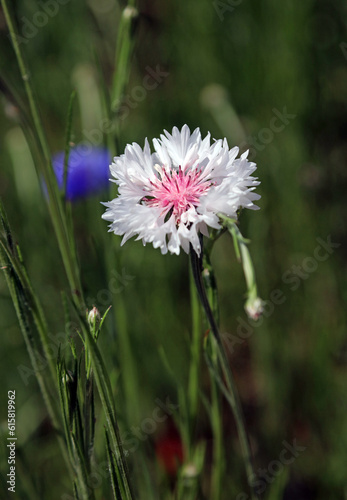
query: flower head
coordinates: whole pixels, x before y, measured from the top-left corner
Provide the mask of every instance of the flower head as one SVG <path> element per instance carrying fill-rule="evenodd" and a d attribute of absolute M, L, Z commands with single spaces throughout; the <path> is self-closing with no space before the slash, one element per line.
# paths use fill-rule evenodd
<path fill-rule="evenodd" d="M 152 243 L 155 248 L 160 248 L 163 254 L 169 252 L 179 254 L 181 246 L 187 254 L 191 245 L 199 255 L 201 251 L 199 232 L 208 236 L 208 227 L 217 229 L 221 227 L 218 214 L 236 218 L 237 210 L 241 207 L 257 209 L 253 202 L 261 197 L 253 192 L 259 182 L 251 175 L 256 168 L 256 164 L 248 161 L 246 152 L 237 159 L 239 150 L 236 146 L 230 150 L 226 139 L 211 142 L 209 133 L 203 140 L 198 128 L 191 134 L 188 126 L 184 125 L 181 131 L 174 127 L 171 135 L 167 131 L 158 138 L 153 140 L 154 153 L 151 152 L 149 144 L 146 138 L 144 149 L 135 143 L 126 146 L 125 153 L 115 158 L 109 169 L 118 187 L 119 196 L 110 202 L 104 204 L 107 208 L 102 218 L 111 222 L 110 231 L 123 236 L 122 244 L 130 238 L 137 235 L 137 240 L 142 240 L 143 244 Z"/>
<path fill-rule="evenodd" d="M 67 176 L 66 199 L 73 201 L 90 196 L 107 188 L 109 176 L 109 164 L 111 155 L 106 148 L 88 147 L 82 145 L 78 145 L 70 149 L 68 164 Z M 52 161 L 59 188 L 63 189 L 64 167 L 64 158 L 65 154 L 62 150 L 54 155 Z"/>

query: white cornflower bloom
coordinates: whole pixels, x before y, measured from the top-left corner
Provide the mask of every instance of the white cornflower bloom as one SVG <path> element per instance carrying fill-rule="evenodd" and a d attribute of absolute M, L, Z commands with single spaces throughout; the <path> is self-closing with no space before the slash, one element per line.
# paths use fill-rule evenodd
<path fill-rule="evenodd" d="M 108 208 L 102 217 L 111 222 L 110 231 L 123 236 L 122 245 L 131 237 L 137 235 L 137 240 L 142 240 L 143 244 L 151 243 L 164 254 L 168 251 L 178 255 L 181 247 L 188 253 L 191 245 L 199 256 L 201 251 L 199 232 L 208 237 L 208 227 L 217 229 L 221 227 L 218 214 L 236 218 L 236 212 L 241 207 L 257 209 L 253 202 L 259 199 L 259 195 L 253 192 L 259 181 L 250 175 L 256 170 L 256 164 L 247 160 L 248 151 L 236 159 L 239 150 L 236 146 L 230 150 L 226 139 L 210 142 L 210 133 L 202 140 L 199 127 L 191 134 L 188 126 L 184 125 L 181 131 L 174 127 L 171 136 L 167 131 L 157 139 L 152 140 L 155 152 L 151 153 L 147 138 L 143 149 L 136 143 L 126 146 L 125 153 L 115 158 L 109 169 L 118 187 L 119 196 L 110 202 L 103 204 Z"/>

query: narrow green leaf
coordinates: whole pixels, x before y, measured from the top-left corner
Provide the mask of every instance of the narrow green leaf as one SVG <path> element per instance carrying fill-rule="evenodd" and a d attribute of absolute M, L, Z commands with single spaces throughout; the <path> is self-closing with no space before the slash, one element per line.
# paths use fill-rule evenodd
<path fill-rule="evenodd" d="M 276 476 L 275 481 L 271 484 L 269 494 L 267 498 L 267 500 L 282 500 L 285 488 L 288 482 L 289 474 L 289 468 L 287 467 L 283 467 Z"/>
<path fill-rule="evenodd" d="M 115 62 L 115 69 L 113 79 L 111 97 L 111 110 L 116 113 L 120 105 L 122 96 L 129 77 L 130 67 L 130 60 L 134 43 L 132 33 L 134 27 L 134 23 L 138 15 L 138 12 L 136 8 L 132 6 L 128 6 L 123 9 L 118 30 L 118 35 Z"/>
<path fill-rule="evenodd" d="M 108 463 L 109 470 L 110 474 L 112 491 L 114 500 L 122 500 L 122 496 L 119 488 L 119 484 L 118 478 L 116 473 L 116 469 L 117 465 L 114 462 L 113 456 L 110 444 L 108 433 L 106 429 L 105 430 L 106 448 Z"/>
<path fill-rule="evenodd" d="M 156 490 L 156 486 L 150 474 L 148 461 L 145 456 L 141 453 L 137 453 L 138 466 L 141 471 L 141 474 L 144 480 L 140 486 L 140 490 L 143 497 L 147 500 L 157 500 L 158 496 Z"/>
<path fill-rule="evenodd" d="M 112 307 L 113 306 L 109 306 L 107 310 L 105 312 L 101 319 L 100 324 L 96 332 L 95 337 L 97 340 L 102 328 L 104 322 L 109 312 Z"/>
<path fill-rule="evenodd" d="M 2 226 L 4 231 L 7 242 L 7 244 L 9 249 L 12 253 L 14 252 L 14 248 L 12 236 L 10 227 L 4 207 L 1 198 L 0 199 L 0 214 Z"/>
<path fill-rule="evenodd" d="M 201 478 L 204 462 L 206 447 L 206 443 L 200 441 L 193 451 L 192 456 L 189 463 L 184 464 L 180 470 L 178 482 L 178 498 L 186 500 L 194 500 L 200 497 L 199 493 L 200 485 L 199 483 Z M 214 491 L 213 493 L 213 498 L 217 498 Z"/>
<path fill-rule="evenodd" d="M 65 433 L 65 437 L 68 451 L 69 452 L 70 462 L 72 462 L 72 456 L 73 458 L 72 450 L 71 435 L 69 423 L 68 412 L 68 408 L 66 394 L 66 384 L 67 382 L 66 377 L 66 373 L 64 361 L 60 357 L 60 353 L 57 363 L 57 374 L 59 394 L 60 401 L 61 411 L 63 418 L 64 429 Z"/>
<path fill-rule="evenodd" d="M 1 0 L 3 11 L 9 30 L 12 43 L 28 100 L 30 110 L 33 123 L 33 129 L 36 135 L 37 141 L 37 149 L 42 152 L 42 161 L 36 163 L 38 177 L 43 178 L 47 187 L 48 196 L 47 201 L 51 218 L 56 235 L 70 287 L 73 292 L 73 298 L 78 308 L 83 307 L 84 303 L 80 280 L 78 263 L 74 257 L 68 232 L 66 220 L 58 187 L 51 160 L 51 154 L 44 128 L 38 109 L 30 79 L 30 74 L 25 63 L 13 17 L 8 6 L 8 0 Z"/>
<path fill-rule="evenodd" d="M 76 465 L 76 470 L 78 481 L 79 488 L 78 488 L 81 495 L 82 500 L 94 500 L 95 498 L 94 490 L 88 486 L 88 475 L 83 453 L 77 438 L 73 432 L 71 433 L 72 439 L 72 446 L 74 454 Z"/>
<path fill-rule="evenodd" d="M 47 383 L 47 376 L 44 377 L 38 359 L 38 350 L 34 339 L 33 324 L 33 319 L 31 315 L 31 309 L 28 305 L 28 300 L 26 290 L 24 290 L 21 280 L 13 266 L 13 255 L 6 247 L 6 242 L 1 236 L 0 241 L 0 264 L 4 271 L 20 326 L 28 352 L 30 360 L 32 365 L 49 414 L 53 424 L 58 431 L 60 427 L 60 422 L 55 405 L 50 393 Z M 16 265 L 20 272 L 20 267 Z"/>
<path fill-rule="evenodd" d="M 90 378 L 86 378 L 85 394 L 84 413 L 84 418 L 85 440 L 85 453 L 86 461 L 90 461 L 90 455 L 93 448 L 94 441 L 95 425 L 95 419 L 94 396 L 94 390 L 93 377 L 92 374 Z"/>
<path fill-rule="evenodd" d="M 8 262 L 16 276 L 17 289 L 20 290 L 23 304 L 28 310 L 29 317 L 32 317 L 38 331 L 45 356 L 53 381 L 55 376 L 55 370 L 53 360 L 49 350 L 48 329 L 46 321 L 44 317 L 42 308 L 39 301 L 34 293 L 25 268 L 22 261 L 20 251 L 19 254 L 20 258 L 17 256 L 15 251 L 12 252 L 7 246 L 2 236 L 0 236 L 0 245 L 2 248 L 3 254 L 7 256 Z M 17 244 L 16 249 L 19 248 Z"/>
<path fill-rule="evenodd" d="M 188 382 L 188 395 L 187 395 L 189 403 L 189 422 L 191 441 L 193 440 L 193 433 L 198 411 L 199 397 L 200 377 L 202 342 L 202 326 L 200 305 L 192 274 L 190 269 L 189 277 L 190 285 L 190 296 L 192 321 L 191 357 Z"/>
<path fill-rule="evenodd" d="M 80 500 L 80 496 L 79 498 L 77 487 L 76 482 L 73 483 L 73 488 L 75 500 Z"/>
<path fill-rule="evenodd" d="M 120 437 L 116 416 L 110 382 L 102 357 L 98 348 L 96 342 L 91 333 L 88 326 L 85 322 L 83 325 L 83 331 L 89 355 L 91 359 L 92 367 L 98 391 L 105 414 L 108 431 L 117 462 L 121 475 L 126 496 L 125 498 L 129 500 L 133 498 L 129 479 L 129 474 Z"/>

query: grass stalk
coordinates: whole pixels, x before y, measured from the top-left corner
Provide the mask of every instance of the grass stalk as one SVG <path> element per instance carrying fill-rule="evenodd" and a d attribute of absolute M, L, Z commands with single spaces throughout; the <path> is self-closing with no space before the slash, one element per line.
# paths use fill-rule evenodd
<path fill-rule="evenodd" d="M 60 448 L 68 469 L 70 473 L 70 466 L 67 452 L 64 440 L 61 433 L 61 422 L 56 405 L 50 392 L 47 382 L 47 378 L 43 375 L 37 355 L 37 351 L 32 330 L 32 322 L 28 316 L 27 303 L 23 288 L 19 280 L 8 259 L 8 253 L 4 251 L 4 246 L 1 241 L 0 250 L 0 257 L 1 267 L 3 268 L 8 286 L 18 319 L 20 328 L 24 339 L 31 363 L 49 416 L 58 438 Z"/>
<path fill-rule="evenodd" d="M 51 154 L 41 118 L 39 114 L 38 108 L 30 80 L 30 75 L 25 63 L 24 59 L 13 20 L 9 10 L 7 0 L 0 0 L 8 27 L 14 50 L 26 93 L 39 148 L 41 152 L 43 160 L 37 167 L 38 175 L 42 177 L 47 187 L 48 197 L 48 205 L 50 214 L 58 242 L 70 287 L 73 293 L 74 300 L 79 309 L 84 309 L 84 304 L 78 266 L 72 257 L 71 244 L 69 237 L 61 199 L 52 165 Z"/>
<path fill-rule="evenodd" d="M 119 477 L 121 482 L 120 487 L 123 491 L 123 498 L 127 500 L 132 500 L 133 496 L 131 489 L 131 485 L 128 470 L 122 445 L 117 421 L 110 381 L 101 355 L 95 340 L 86 323 L 83 323 L 83 334 L 91 361 L 92 369 L 106 419 L 107 428 L 115 457 L 116 463 L 119 470 Z"/>
<path fill-rule="evenodd" d="M 135 1 L 130 1 L 126 7 L 122 11 L 117 42 L 115 58 L 115 68 L 112 85 L 111 96 L 111 108 L 113 112 L 117 112 L 119 106 L 122 98 L 124 89 L 129 79 L 130 67 L 130 61 L 133 49 L 134 40 L 132 34 L 134 25 L 134 21 L 138 15 L 138 12 L 135 6 Z"/>
<path fill-rule="evenodd" d="M 233 412 L 238 432 L 243 458 L 245 470 L 247 478 L 254 477 L 252 461 L 252 456 L 242 410 L 237 390 L 221 338 L 220 334 L 207 297 L 206 292 L 202 279 L 202 256 L 198 256 L 195 251 L 191 248 L 190 254 L 192 271 L 199 296 L 209 322 L 216 345 L 215 347 L 217 351 L 221 368 L 226 381 L 227 388 L 223 390 L 224 395 L 228 395 L 227 399 Z M 208 366 L 213 373 L 216 380 L 221 380 L 217 370 L 209 356 L 207 355 Z M 252 500 L 256 500 L 259 498 L 250 484 Z M 219 385 L 223 386 L 223 382 Z"/>
<path fill-rule="evenodd" d="M 221 498 L 223 476 L 225 471 L 225 458 L 223 442 L 222 398 L 219 389 L 218 384 L 213 374 L 214 371 L 219 372 L 220 370 L 219 366 L 218 353 L 215 343 L 211 342 L 209 336 L 204 343 L 205 355 L 209 352 L 213 367 L 213 371 L 210 370 L 211 380 L 211 421 L 213 434 L 214 438 L 213 443 L 213 459 L 211 489 L 211 493 L 216 500 Z M 213 268 L 210 260 L 209 253 L 206 249 L 203 259 L 203 279 L 205 286 L 207 296 L 212 312 L 217 324 L 219 323 L 219 314 L 217 288 Z"/>
<path fill-rule="evenodd" d="M 194 431 L 198 410 L 199 399 L 200 379 L 199 375 L 201 363 L 201 337 L 202 329 L 200 309 L 199 299 L 195 288 L 193 275 L 190 270 L 189 276 L 190 282 L 190 294 L 192 321 L 191 359 L 189 371 L 188 388 L 188 396 L 189 408 L 188 412 L 189 416 L 189 426 L 190 448 L 192 447 Z"/>

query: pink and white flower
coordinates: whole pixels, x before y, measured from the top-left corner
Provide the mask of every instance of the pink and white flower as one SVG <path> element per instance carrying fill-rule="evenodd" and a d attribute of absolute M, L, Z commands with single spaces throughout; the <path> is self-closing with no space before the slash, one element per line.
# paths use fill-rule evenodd
<path fill-rule="evenodd" d="M 110 167 L 114 182 L 118 185 L 118 197 L 104 205 L 108 208 L 102 217 L 111 222 L 110 231 L 123 236 L 122 245 L 134 235 L 145 244 L 150 242 L 164 254 L 168 251 L 178 255 L 181 247 L 188 253 L 191 245 L 199 256 L 201 251 L 199 232 L 208 237 L 208 227 L 217 229 L 221 227 L 219 214 L 237 219 L 237 210 L 242 207 L 253 209 L 259 208 L 253 202 L 261 197 L 253 191 L 259 183 L 251 174 L 256 170 L 256 164 L 247 160 L 248 151 L 237 158 L 239 150 L 236 146 L 230 150 L 226 139 L 216 140 L 211 144 L 210 133 L 203 140 L 198 127 L 191 135 L 188 125 L 183 125 L 181 132 L 174 126 L 171 136 L 167 131 L 152 142 L 155 152 L 151 152 L 149 144 L 146 138 L 144 149 L 135 143 L 126 146 L 124 154 L 115 158 Z"/>

